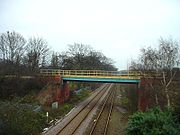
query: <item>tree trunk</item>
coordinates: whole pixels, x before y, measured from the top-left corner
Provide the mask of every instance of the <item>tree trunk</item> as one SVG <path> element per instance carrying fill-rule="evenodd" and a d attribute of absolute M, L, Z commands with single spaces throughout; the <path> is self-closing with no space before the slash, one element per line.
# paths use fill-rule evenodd
<path fill-rule="evenodd" d="M 159 105 L 158 96 L 156 92 L 155 97 L 156 105 Z"/>
<path fill-rule="evenodd" d="M 170 107 L 171 105 L 170 101 L 170 97 L 168 93 L 168 89 L 166 88 L 165 87 L 165 91 L 167 102 L 167 106 Z"/>
<path fill-rule="evenodd" d="M 155 101 L 156 105 L 159 105 L 159 103 L 157 91 L 154 87 L 152 83 L 150 83 L 150 85 L 153 91 L 154 94 L 155 92 Z"/>

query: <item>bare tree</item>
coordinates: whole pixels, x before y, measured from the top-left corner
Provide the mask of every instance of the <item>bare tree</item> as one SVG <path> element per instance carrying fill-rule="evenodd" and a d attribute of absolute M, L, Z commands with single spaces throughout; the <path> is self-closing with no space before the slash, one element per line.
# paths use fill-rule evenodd
<path fill-rule="evenodd" d="M 25 49 L 26 41 L 22 35 L 14 31 L 12 32 L 7 31 L 9 32 L 5 33 L 2 33 L 0 36 L 0 60 L 1 58 L 0 72 L 3 74 L 15 74 L 19 75 L 20 71 L 20 67 L 22 63 L 23 56 L 25 52 Z"/>
<path fill-rule="evenodd" d="M 64 59 L 63 61 L 63 55 L 57 52 L 53 52 L 51 58 L 51 62 L 50 66 L 51 68 L 60 69 L 63 67 L 63 63 Z"/>
<path fill-rule="evenodd" d="M 21 59 L 25 51 L 25 47 L 26 41 L 23 36 L 18 33 L 14 32 L 16 31 L 10 32 L 9 31 L 6 33 L 2 33 L 0 37 L 0 50 L 2 54 L 2 59 L 5 61 L 10 61 L 14 63 L 20 64 Z"/>
<path fill-rule="evenodd" d="M 176 74 L 176 72 L 173 68 L 178 66 L 179 62 L 180 62 L 179 55 L 179 46 L 177 42 L 172 40 L 173 39 L 165 40 L 162 37 L 159 41 L 159 47 L 158 49 L 154 49 L 150 47 L 141 49 L 141 56 L 139 62 L 133 62 L 131 66 L 131 69 L 135 69 L 141 71 L 152 71 L 158 74 L 158 75 L 162 75 L 161 85 L 166 96 L 167 104 L 167 106 L 171 106 L 171 102 L 169 92 L 169 87 L 171 84 Z M 149 84 L 151 87 L 155 92 L 156 103 L 158 104 L 158 92 L 154 86 L 153 83 L 155 81 L 151 81 L 151 83 Z M 154 76 L 154 80 L 157 80 L 156 76 Z M 151 78 L 154 75 L 156 74 L 151 74 Z"/>
<path fill-rule="evenodd" d="M 88 56 L 92 49 L 89 45 L 80 44 L 74 43 L 74 45 L 69 45 L 68 51 L 66 52 L 66 56 L 69 58 L 65 60 L 68 61 L 68 64 L 72 63 L 71 64 L 73 65 L 71 65 L 73 69 L 86 69 L 86 57 Z"/>
<path fill-rule="evenodd" d="M 166 95 L 167 101 L 167 106 L 170 106 L 171 104 L 171 102 L 169 94 L 169 87 L 176 74 L 176 70 L 173 70 L 173 68 L 178 66 L 180 60 L 179 59 L 179 46 L 177 42 L 172 40 L 173 39 L 165 40 L 161 38 L 160 41 L 159 50 L 157 56 L 157 64 L 158 68 L 162 73 L 163 80 L 161 82 L 162 85 Z"/>
<path fill-rule="evenodd" d="M 45 60 L 46 55 L 47 55 L 49 50 L 50 50 L 46 41 L 47 40 L 45 40 L 42 38 L 37 37 L 39 38 L 32 37 L 34 38 L 30 38 L 28 43 L 27 46 L 26 51 L 27 49 L 27 53 L 26 55 L 28 64 L 30 68 L 34 70 L 34 69 L 38 69 L 38 68 L 43 65 L 40 65 L 44 62 L 43 59 Z"/>
<path fill-rule="evenodd" d="M 67 53 L 69 56 L 75 57 L 79 57 L 86 56 L 93 50 L 91 46 L 82 44 L 74 43 L 74 45 L 68 45 L 69 47 Z"/>
<path fill-rule="evenodd" d="M 69 49 L 68 50 L 64 56 L 66 56 L 63 63 L 67 65 L 63 67 L 67 67 L 71 69 L 75 69 L 94 70 L 118 70 L 114 67 L 112 59 L 108 58 L 102 53 L 98 51 L 95 51 L 91 46 L 87 45 L 79 44 L 75 43 L 74 45 L 69 45 Z"/>

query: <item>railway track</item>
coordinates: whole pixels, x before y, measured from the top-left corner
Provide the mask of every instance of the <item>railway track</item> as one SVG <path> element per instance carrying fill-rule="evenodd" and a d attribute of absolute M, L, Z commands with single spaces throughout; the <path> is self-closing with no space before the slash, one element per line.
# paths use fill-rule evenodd
<path fill-rule="evenodd" d="M 96 119 L 95 120 L 91 130 L 89 134 L 90 135 L 106 135 L 108 130 L 108 127 L 109 123 L 113 108 L 115 96 L 115 90 L 112 89 L 110 92 L 110 93 L 106 98 L 100 111 Z"/>
<path fill-rule="evenodd" d="M 74 134 L 83 121 L 87 118 L 88 115 L 94 108 L 103 95 L 107 92 L 107 90 L 109 91 L 111 87 L 111 85 L 107 84 L 102 88 L 101 89 L 81 110 L 71 119 L 60 129 L 56 135 L 70 135 Z"/>

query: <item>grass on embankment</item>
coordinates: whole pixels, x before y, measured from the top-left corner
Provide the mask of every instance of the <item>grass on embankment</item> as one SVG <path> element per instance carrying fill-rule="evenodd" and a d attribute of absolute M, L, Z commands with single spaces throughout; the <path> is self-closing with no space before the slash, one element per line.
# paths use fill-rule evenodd
<path fill-rule="evenodd" d="M 27 134 L 25 135 L 36 134 L 40 134 L 43 130 L 43 129 L 49 125 L 47 122 L 46 112 L 49 112 L 49 116 L 48 121 L 49 122 L 52 120 L 61 118 L 62 117 L 70 111 L 75 105 L 83 100 L 89 96 L 91 92 L 90 90 L 85 90 L 87 91 L 82 91 L 77 94 L 72 94 L 69 101 L 64 104 L 59 105 L 59 108 L 55 109 L 53 109 L 50 107 L 44 107 L 39 104 L 38 103 L 35 99 L 36 99 L 35 95 L 27 95 L 22 98 L 17 98 L 13 100 L 9 101 L 5 100 L 2 102 L 0 102 L 0 134 L 7 135 L 12 135 L 17 134 L 22 135 Z"/>

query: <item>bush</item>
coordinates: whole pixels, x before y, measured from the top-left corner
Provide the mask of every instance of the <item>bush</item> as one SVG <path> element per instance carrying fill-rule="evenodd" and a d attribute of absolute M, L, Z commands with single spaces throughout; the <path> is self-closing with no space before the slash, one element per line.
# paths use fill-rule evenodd
<path fill-rule="evenodd" d="M 174 108 L 173 114 L 173 118 L 175 122 L 175 123 L 180 124 L 180 107 L 175 107 L 177 108 Z"/>
<path fill-rule="evenodd" d="M 84 100 L 86 98 L 90 95 L 91 91 L 92 90 L 82 90 L 78 93 L 72 93 L 72 94 L 69 100 L 69 103 L 73 103 L 71 104 L 77 103 Z"/>
<path fill-rule="evenodd" d="M 148 111 L 143 113 L 144 112 L 138 112 L 134 114 L 131 116 L 130 117 L 128 122 L 128 126 L 126 131 L 126 135 L 178 135 L 178 131 L 180 128 L 180 126 L 173 121 L 172 112 L 172 110 L 168 109 L 163 112 L 163 111 L 158 108 L 155 108 Z"/>
<path fill-rule="evenodd" d="M 7 102 L 7 105 L 1 106 L 0 117 L 0 134 L 7 135 L 16 135 L 14 134 L 23 135 L 32 135 L 41 133 L 43 129 L 46 125 L 46 116 L 28 109 L 25 109 L 20 106 L 17 104 L 8 104 Z"/>
<path fill-rule="evenodd" d="M 65 104 L 61 104 L 60 103 L 59 108 L 55 109 L 56 108 L 53 109 L 50 107 L 45 106 L 47 107 L 43 107 L 43 109 L 44 115 L 47 111 L 49 114 L 49 122 L 51 120 L 58 119 L 62 117 L 71 110 L 74 106 L 72 104 L 66 103 Z"/>

